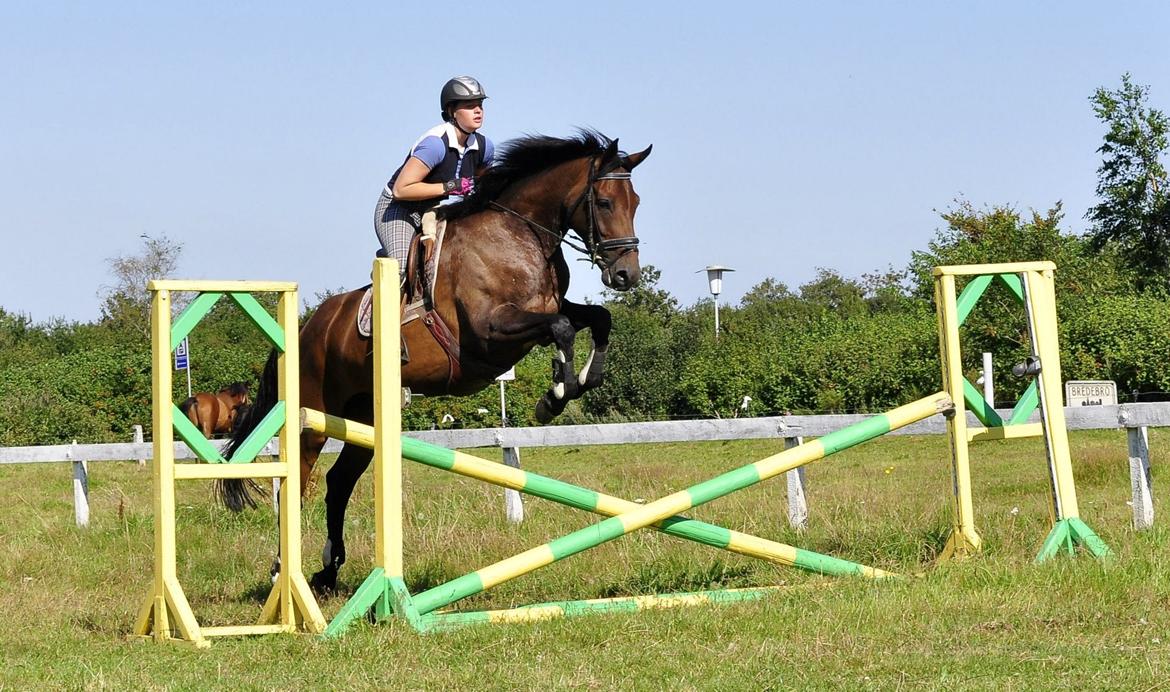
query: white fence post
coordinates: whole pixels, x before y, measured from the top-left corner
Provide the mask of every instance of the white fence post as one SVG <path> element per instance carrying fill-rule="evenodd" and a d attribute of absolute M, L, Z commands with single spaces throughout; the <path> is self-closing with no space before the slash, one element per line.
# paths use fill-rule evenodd
<path fill-rule="evenodd" d="M 805 489 L 806 476 L 804 466 L 785 472 L 788 495 L 788 520 L 791 527 L 800 530 L 807 529 L 808 510 Z M 785 437 L 785 450 L 798 446 L 803 443 L 803 437 Z"/>
<path fill-rule="evenodd" d="M 140 425 L 133 425 L 133 442 L 136 444 L 144 444 L 144 438 L 143 427 Z M 137 460 L 139 467 L 145 466 L 146 462 L 146 458 L 140 458 Z"/>
<path fill-rule="evenodd" d="M 1136 530 L 1145 530 L 1153 525 L 1154 514 L 1151 479 L 1148 437 L 1148 429 L 1144 426 L 1127 429 L 1129 464 L 1131 481 L 1133 514 L 1133 525 Z"/>
<path fill-rule="evenodd" d="M 75 459 L 75 450 L 77 443 L 75 439 L 68 454 L 72 461 L 73 471 L 73 491 L 75 510 L 75 523 L 77 527 L 87 527 L 89 522 L 88 483 L 88 474 L 87 461 Z"/>
<path fill-rule="evenodd" d="M 511 489 L 505 489 L 505 507 L 507 520 L 511 523 L 522 523 L 524 516 L 523 499 L 518 491 Z M 504 447 L 503 452 L 503 461 L 505 465 L 516 469 L 520 469 L 520 449 L 516 447 Z"/>
<path fill-rule="evenodd" d="M 995 403 L 994 376 L 993 371 L 993 360 L 992 353 L 988 352 L 982 352 L 983 370 L 983 390 L 984 398 L 990 408 L 995 408 Z"/>

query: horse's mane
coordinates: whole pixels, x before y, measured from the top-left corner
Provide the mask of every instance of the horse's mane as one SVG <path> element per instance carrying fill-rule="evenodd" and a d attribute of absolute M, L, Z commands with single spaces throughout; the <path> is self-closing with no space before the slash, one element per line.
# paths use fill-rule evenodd
<path fill-rule="evenodd" d="M 230 396 L 245 396 L 249 394 L 249 386 L 243 382 L 234 382 L 229 385 L 220 391 L 227 391 Z"/>
<path fill-rule="evenodd" d="M 482 210 L 516 182 L 566 162 L 601 153 L 611 144 L 611 139 L 597 131 L 583 128 L 578 130 L 576 136 L 561 138 L 536 134 L 529 134 L 506 142 L 496 150 L 493 163 L 481 177 L 477 179 L 475 192 L 460 202 L 440 207 L 442 217 L 449 219 L 459 218 Z"/>

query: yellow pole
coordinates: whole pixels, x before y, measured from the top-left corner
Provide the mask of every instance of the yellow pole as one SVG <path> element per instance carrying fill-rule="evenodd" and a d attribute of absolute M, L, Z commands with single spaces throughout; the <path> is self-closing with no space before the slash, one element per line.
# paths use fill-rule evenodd
<path fill-rule="evenodd" d="M 386 577 L 397 580 L 403 578 L 403 556 L 401 426 L 400 402 L 401 398 L 400 337 L 398 278 L 398 262 L 393 259 L 378 259 L 374 264 L 373 351 L 374 355 L 375 505 L 376 524 L 380 529 L 375 551 L 375 566 L 384 568 Z M 290 408 L 290 416 L 300 412 Z"/>
<path fill-rule="evenodd" d="M 1054 280 L 1054 271 L 1049 269 L 1025 272 L 1024 277 L 1027 309 L 1034 353 L 1041 363 L 1038 390 L 1053 489 L 1052 518 L 1054 522 L 1067 518 L 1079 516 L 1066 424 L 1063 408 L 1063 391 L 1061 378 Z"/>
<path fill-rule="evenodd" d="M 954 403 L 954 411 L 947 424 L 952 454 L 952 470 L 954 505 L 954 524 L 951 535 L 939 559 L 946 559 L 978 552 L 981 546 L 981 538 L 976 531 L 974 523 L 965 401 L 964 394 L 955 279 L 954 275 L 935 270 L 935 296 L 939 319 L 939 340 L 944 388 Z"/>
<path fill-rule="evenodd" d="M 207 644 L 177 578 L 175 496 L 175 476 L 171 355 L 171 303 L 169 290 L 152 287 L 151 333 L 152 337 L 152 412 L 154 467 L 153 479 L 155 527 L 154 556 L 155 568 L 151 592 L 139 613 L 134 633 L 161 641 L 172 638 L 170 618 L 173 614 L 180 637 L 203 647 Z"/>

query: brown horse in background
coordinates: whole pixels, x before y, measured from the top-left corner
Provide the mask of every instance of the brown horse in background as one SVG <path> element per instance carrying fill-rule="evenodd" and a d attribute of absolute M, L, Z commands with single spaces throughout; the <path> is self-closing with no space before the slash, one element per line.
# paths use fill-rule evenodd
<path fill-rule="evenodd" d="M 191 397 L 183 401 L 179 409 L 209 440 L 214 434 L 231 432 L 235 420 L 241 407 L 249 403 L 249 386 L 239 381 L 221 389 L 218 393 L 198 392 Z"/>
<path fill-rule="evenodd" d="M 536 418 L 545 423 L 563 411 L 568 401 L 601 384 L 612 321 L 606 308 L 565 300 L 570 271 L 562 250 L 564 243 L 586 254 L 607 287 L 624 292 L 639 283 L 640 270 L 633 218 L 639 201 L 629 173 L 649 155 L 650 149 L 628 155 L 619 150 L 617 142 L 590 130 L 570 138 L 531 136 L 508 142 L 497 151 L 495 164 L 477 181 L 477 191 L 462 203 L 439 208 L 447 222 L 433 289 L 435 310 L 449 329 L 458 355 L 450 357 L 419 318 L 404 324 L 401 332 L 410 357 L 401 370 L 403 386 L 423 395 L 466 395 L 481 391 L 538 345 L 555 345 L 550 388 L 536 405 Z M 355 324 L 363 289 L 328 297 L 300 330 L 300 393 L 302 406 L 365 423 L 373 423 L 371 338 L 360 336 Z M 312 578 L 317 590 L 335 589 L 338 568 L 346 561 L 342 531 L 346 507 L 357 480 L 370 463 L 373 451 L 346 443 L 326 477 L 327 539 L 323 553 L 324 568 Z M 254 406 L 241 420 L 225 453 L 229 458 L 276 401 L 276 352 L 269 357 Z M 306 481 L 327 437 L 304 430 L 301 441 L 302 481 Z M 220 486 L 222 500 L 233 510 L 254 504 L 247 483 L 226 480 Z M 573 345 L 578 330 L 591 329 L 592 350 L 580 373 L 575 372 Z M 583 248 L 565 237 L 573 229 Z"/>

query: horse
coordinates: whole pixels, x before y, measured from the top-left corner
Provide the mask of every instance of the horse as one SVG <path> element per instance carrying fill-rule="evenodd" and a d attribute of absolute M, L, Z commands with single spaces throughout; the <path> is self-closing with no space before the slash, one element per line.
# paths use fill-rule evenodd
<path fill-rule="evenodd" d="M 639 202 L 629 173 L 650 154 L 651 147 L 630 155 L 618 149 L 618 141 L 591 130 L 579 130 L 576 136 L 559 138 L 532 134 L 504 144 L 477 182 L 477 189 L 462 202 L 439 208 L 447 224 L 433 287 L 434 312 L 447 326 L 455 349 L 445 350 L 419 318 L 402 325 L 402 338 L 410 359 L 401 366 L 402 385 L 422 395 L 467 395 L 483 390 L 538 345 L 555 345 L 550 388 L 536 404 L 536 419 L 545 423 L 562 412 L 568 402 L 601 385 L 612 323 L 605 307 L 575 303 L 565 298 L 570 276 L 562 245 L 581 251 L 600 272 L 603 285 L 620 292 L 634 288 L 641 276 L 633 219 Z M 299 331 L 301 405 L 369 424 L 373 417 L 373 376 L 371 343 L 354 327 L 364 288 L 328 297 Z M 347 443 L 326 476 L 327 538 L 323 552 L 323 569 L 311 579 L 318 592 L 334 591 L 339 568 L 345 563 L 344 515 L 355 484 L 372 459 L 372 451 Z M 253 408 L 235 429 L 226 453 L 230 456 L 274 404 L 276 393 L 276 351 L 269 356 Z M 304 489 L 327 437 L 310 430 L 301 432 L 301 471 Z M 250 492 L 258 485 L 226 480 L 219 487 L 221 500 L 232 511 L 256 504 Z M 580 373 L 574 372 L 574 338 L 582 329 L 589 329 L 593 348 Z M 580 244 L 567 237 L 571 229 Z"/>
<path fill-rule="evenodd" d="M 180 410 L 200 431 L 209 440 L 214 434 L 230 432 L 242 407 L 249 403 L 249 386 L 242 382 L 235 382 L 222 389 L 218 393 L 198 392 L 181 403 Z"/>

